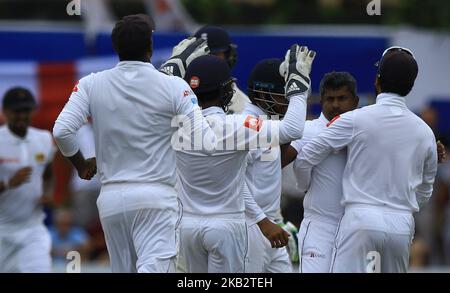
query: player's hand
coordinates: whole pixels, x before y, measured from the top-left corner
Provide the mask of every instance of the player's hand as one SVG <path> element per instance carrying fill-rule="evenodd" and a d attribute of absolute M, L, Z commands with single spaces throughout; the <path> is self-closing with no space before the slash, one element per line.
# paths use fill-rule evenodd
<path fill-rule="evenodd" d="M 438 163 L 443 163 L 446 159 L 446 150 L 444 145 L 439 141 L 438 140 L 437 145 L 438 159 Z"/>
<path fill-rule="evenodd" d="M 310 75 L 311 71 L 313 62 L 316 56 L 316 52 L 308 49 L 309 48 L 304 46 L 300 47 L 299 45 L 295 44 L 287 51 L 284 62 L 280 66 L 280 74 L 285 78 L 286 84 L 285 90 L 286 98 L 289 100 L 291 96 L 310 91 L 311 85 Z"/>
<path fill-rule="evenodd" d="M 296 226 L 290 222 L 288 222 L 280 225 L 281 229 L 282 228 L 290 234 L 289 240 L 288 243 L 287 248 L 290 258 L 293 263 L 295 263 L 299 262 L 298 241 L 297 236 L 298 230 Z"/>
<path fill-rule="evenodd" d="M 86 180 L 90 180 L 96 175 L 97 171 L 96 158 L 89 158 L 91 159 L 86 159 L 82 165 L 77 169 L 79 177 L 82 179 Z"/>
<path fill-rule="evenodd" d="M 287 245 L 289 240 L 289 234 L 283 229 L 269 220 L 270 219 L 266 218 L 261 221 L 258 224 L 259 227 L 264 236 L 268 239 L 271 244 L 272 248 L 281 248 Z"/>
<path fill-rule="evenodd" d="M 209 49 L 207 45 L 207 41 L 203 39 L 189 38 L 180 42 L 173 50 L 172 56 L 163 64 L 159 70 L 167 75 L 176 76 L 184 78 L 186 70 L 190 63 L 195 59 L 201 56 L 209 54 Z"/>
<path fill-rule="evenodd" d="M 8 187 L 10 188 L 14 188 L 19 187 L 19 186 L 29 182 L 30 181 L 30 177 L 32 173 L 32 168 L 30 167 L 24 167 L 26 168 L 19 169 L 9 181 L 8 183 Z"/>

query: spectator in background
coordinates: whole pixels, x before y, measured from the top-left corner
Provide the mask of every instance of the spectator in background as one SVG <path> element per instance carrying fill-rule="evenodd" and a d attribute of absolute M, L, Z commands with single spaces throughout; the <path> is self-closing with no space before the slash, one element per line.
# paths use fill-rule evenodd
<path fill-rule="evenodd" d="M 444 134 L 440 132 L 439 127 L 439 115 L 435 108 L 431 107 L 432 106 L 427 106 L 421 111 L 420 116 L 424 121 L 433 131 L 437 140 L 441 141 L 444 145 L 448 145 L 447 143 L 448 139 Z"/>
<path fill-rule="evenodd" d="M 65 209 L 55 210 L 54 222 L 54 226 L 50 228 L 50 232 L 52 240 L 52 246 L 53 244 L 52 253 L 53 259 L 56 264 L 66 263 L 66 257 L 68 252 L 73 251 L 79 252 L 82 258 L 87 258 L 89 254 L 89 239 L 87 234 L 84 229 L 81 228 L 74 225 L 73 215 L 72 211 Z"/>
<path fill-rule="evenodd" d="M 441 246 L 444 258 L 444 264 L 448 266 L 450 263 L 450 160 L 447 160 L 445 163 L 440 165 L 438 170 L 437 181 L 437 193 L 436 195 L 437 201 L 436 205 L 437 209 L 436 213 L 439 220 L 439 224 L 438 227 L 442 241 Z M 447 155 L 448 158 L 450 154 L 449 145 L 445 143 Z"/>
<path fill-rule="evenodd" d="M 438 165 L 438 169 L 430 204 L 423 207 L 420 213 L 415 215 L 416 227 L 416 234 L 412 248 L 411 255 L 411 265 L 417 268 L 424 267 L 428 265 L 437 265 L 450 264 L 450 232 L 448 232 L 450 228 L 450 206 L 449 202 L 450 168 L 448 160 L 446 163 Z M 439 117 L 438 113 L 434 108 L 427 106 L 421 112 L 420 116 L 433 131 L 437 140 L 440 140 L 447 148 L 449 145 L 448 140 L 440 132 L 438 127 L 439 123 Z"/>

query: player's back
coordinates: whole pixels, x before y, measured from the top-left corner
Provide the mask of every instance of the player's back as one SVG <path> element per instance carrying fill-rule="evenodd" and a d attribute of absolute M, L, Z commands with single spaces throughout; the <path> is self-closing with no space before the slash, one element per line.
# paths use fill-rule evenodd
<path fill-rule="evenodd" d="M 418 117 L 407 108 L 404 98 L 389 94 L 379 96 L 376 105 L 365 107 L 350 114 L 354 116 L 354 124 L 353 141 L 348 148 L 348 160 L 344 175 L 344 203 L 363 203 L 373 205 L 380 205 L 408 211 L 419 211 L 416 195 L 417 188 L 423 181 L 425 165 L 430 153 L 436 151 L 434 135 L 430 128 Z"/>
<path fill-rule="evenodd" d="M 183 205 L 183 211 L 188 214 L 199 215 L 203 216 L 210 215 L 224 215 L 242 217 L 244 210 L 243 191 L 245 175 L 246 159 L 248 151 L 242 150 L 227 150 L 225 148 L 216 151 L 210 155 L 206 155 L 196 151 L 183 151 L 179 150 L 176 152 L 180 194 Z M 216 134 L 223 133 L 225 123 L 232 121 L 234 119 L 228 119 L 224 112 L 218 107 L 213 107 L 203 110 L 203 114 L 207 117 L 210 122 L 214 121 L 211 126 Z M 218 145 L 223 145 L 227 137 L 218 135 Z M 229 115 L 228 118 L 235 116 Z"/>
<path fill-rule="evenodd" d="M 90 109 L 92 115 L 97 157 L 102 183 L 121 182 L 144 182 L 148 183 L 157 182 L 175 185 L 175 158 L 170 143 L 172 135 L 175 129 L 171 127 L 171 121 L 176 112 L 173 97 L 177 84 L 182 82 L 158 72 L 149 62 L 121 62 L 113 69 L 92 75 L 91 92 L 89 93 Z"/>

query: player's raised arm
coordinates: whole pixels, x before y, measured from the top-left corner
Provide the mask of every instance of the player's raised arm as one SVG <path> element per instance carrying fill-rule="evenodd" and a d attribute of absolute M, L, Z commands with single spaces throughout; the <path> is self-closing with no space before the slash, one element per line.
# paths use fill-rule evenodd
<path fill-rule="evenodd" d="M 177 76 L 181 78 L 184 78 L 187 68 L 192 61 L 197 58 L 201 56 L 207 55 L 209 51 L 206 40 L 198 39 L 193 37 L 186 39 L 182 40 L 178 45 L 174 47 L 171 57 L 161 66 L 159 70 L 164 73 L 171 76 Z"/>
<path fill-rule="evenodd" d="M 310 93 L 311 83 L 309 76 L 316 53 L 310 50 L 306 47 L 301 47 L 297 45 L 293 45 L 286 55 L 285 60 L 280 67 L 280 74 L 285 77 L 286 82 L 285 91 L 286 99 L 290 102 L 285 116 L 282 121 L 265 120 L 251 115 L 244 117 L 243 125 L 247 131 L 246 135 L 237 139 L 238 145 L 238 149 L 248 149 L 263 148 L 285 144 L 302 137 L 306 119 L 307 99 Z"/>

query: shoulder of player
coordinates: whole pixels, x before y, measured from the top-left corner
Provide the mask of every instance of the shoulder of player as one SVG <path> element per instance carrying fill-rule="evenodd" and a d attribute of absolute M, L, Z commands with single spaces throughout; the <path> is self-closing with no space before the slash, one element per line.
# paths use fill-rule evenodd
<path fill-rule="evenodd" d="M 169 76 L 165 74 L 159 72 L 161 79 L 162 85 L 163 83 L 165 87 L 169 92 L 174 93 L 179 93 L 177 92 L 183 93 L 186 97 L 187 93 L 189 95 L 193 95 L 193 92 L 188 83 L 183 79 L 177 76 Z"/>
<path fill-rule="evenodd" d="M 435 135 L 433 131 L 429 125 L 421 118 L 417 115 L 411 111 L 410 112 L 410 116 L 413 118 L 410 118 L 414 121 L 417 126 L 414 128 L 418 128 L 423 134 L 429 138 L 431 137 L 435 139 Z"/>
<path fill-rule="evenodd" d="M 319 119 L 315 119 L 313 120 L 307 120 L 305 123 L 302 139 L 300 140 L 303 140 L 308 139 L 317 135 L 320 131 L 320 123 Z"/>
<path fill-rule="evenodd" d="M 29 127 L 28 130 L 29 134 L 35 137 L 52 137 L 52 135 L 50 131 L 43 129 L 33 127 Z"/>
<path fill-rule="evenodd" d="M 53 144 L 53 137 L 51 132 L 47 130 L 33 127 L 29 127 L 28 130 L 29 135 L 32 140 L 37 141 L 41 143 L 45 142 L 51 145 Z"/>
<path fill-rule="evenodd" d="M 78 80 L 75 84 L 72 92 L 75 93 L 79 91 L 79 88 L 83 88 L 84 90 L 88 90 L 94 82 L 95 79 L 100 76 L 107 71 L 103 71 L 101 72 L 95 73 L 91 73 L 85 76 Z"/>

